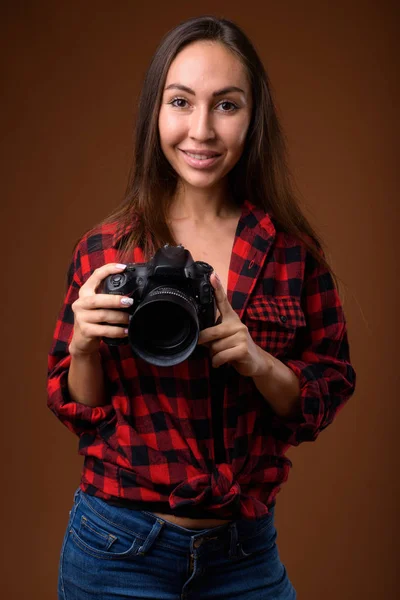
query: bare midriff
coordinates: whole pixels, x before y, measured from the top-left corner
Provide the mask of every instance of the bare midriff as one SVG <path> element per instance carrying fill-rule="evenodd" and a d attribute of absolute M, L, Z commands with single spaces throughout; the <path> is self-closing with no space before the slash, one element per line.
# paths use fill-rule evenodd
<path fill-rule="evenodd" d="M 187 517 L 179 517 L 174 515 L 155 512 L 153 514 L 160 517 L 165 520 L 182 527 L 188 529 L 207 529 L 215 527 L 231 522 L 231 520 L 211 519 L 195 519 Z"/>

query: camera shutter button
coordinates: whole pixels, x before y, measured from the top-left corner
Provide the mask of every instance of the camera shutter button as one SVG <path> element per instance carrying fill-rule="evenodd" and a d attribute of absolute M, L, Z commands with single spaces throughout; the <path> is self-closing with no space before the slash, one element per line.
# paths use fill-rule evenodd
<path fill-rule="evenodd" d="M 204 273 L 209 273 L 214 269 L 209 264 L 203 261 L 196 261 L 196 265 L 199 271 L 203 272 Z"/>

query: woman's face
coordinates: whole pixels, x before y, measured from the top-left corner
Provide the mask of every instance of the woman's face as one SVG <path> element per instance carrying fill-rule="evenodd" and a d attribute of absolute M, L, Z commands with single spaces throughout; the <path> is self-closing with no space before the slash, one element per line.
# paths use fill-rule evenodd
<path fill-rule="evenodd" d="M 159 130 L 161 146 L 164 154 L 186 187 L 210 189 L 217 186 L 238 161 L 242 153 L 251 117 L 251 90 L 245 69 L 241 62 L 220 43 L 200 41 L 191 44 L 183 49 L 172 62 L 167 75 L 159 116 Z"/>

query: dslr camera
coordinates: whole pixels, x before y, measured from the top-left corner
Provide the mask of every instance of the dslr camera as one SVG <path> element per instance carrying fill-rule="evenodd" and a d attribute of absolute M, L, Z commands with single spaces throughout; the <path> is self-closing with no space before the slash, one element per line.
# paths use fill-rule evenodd
<path fill-rule="evenodd" d="M 158 366 L 171 366 L 181 363 L 190 356 L 196 347 L 200 330 L 215 325 L 216 307 L 213 288 L 209 280 L 213 269 L 207 262 L 194 261 L 189 251 L 181 245 L 173 246 L 167 244 L 158 250 L 147 263 L 128 263 L 124 271 L 107 277 L 103 282 L 102 293 L 129 296 L 135 301 L 131 307 L 120 309 L 131 313 L 127 341 L 124 339 L 102 338 L 108 345 L 130 344 L 134 354 L 149 363 Z"/>

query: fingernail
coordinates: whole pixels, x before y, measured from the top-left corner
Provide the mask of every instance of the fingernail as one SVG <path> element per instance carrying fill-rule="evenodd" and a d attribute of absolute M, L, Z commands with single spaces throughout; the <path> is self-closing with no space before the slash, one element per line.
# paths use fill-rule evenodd
<path fill-rule="evenodd" d="M 132 306 L 134 301 L 132 298 L 126 297 L 122 297 L 120 301 L 122 305 L 128 306 Z"/>
<path fill-rule="evenodd" d="M 217 273 L 214 271 L 214 274 L 218 282 L 220 283 L 221 281 Z"/>
<path fill-rule="evenodd" d="M 117 267 L 115 268 L 124 269 L 126 268 L 126 264 L 117 263 L 115 266 Z"/>

